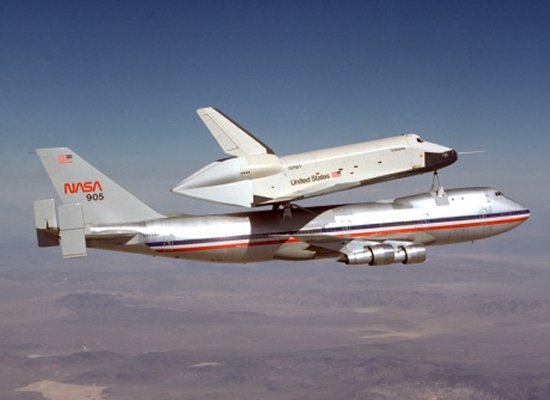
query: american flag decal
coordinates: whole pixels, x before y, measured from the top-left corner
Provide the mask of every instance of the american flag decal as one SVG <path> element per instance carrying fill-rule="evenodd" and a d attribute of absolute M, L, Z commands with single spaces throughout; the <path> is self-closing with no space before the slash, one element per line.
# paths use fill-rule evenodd
<path fill-rule="evenodd" d="M 61 154 L 59 155 L 57 160 L 59 164 L 63 164 L 72 163 L 73 159 L 72 154 Z"/>

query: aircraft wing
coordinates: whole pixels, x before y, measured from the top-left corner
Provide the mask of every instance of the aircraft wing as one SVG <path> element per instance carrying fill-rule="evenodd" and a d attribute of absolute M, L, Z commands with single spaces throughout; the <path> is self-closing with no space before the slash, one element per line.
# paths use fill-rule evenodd
<path fill-rule="evenodd" d="M 401 262 L 405 264 L 415 263 L 424 261 L 426 257 L 426 251 L 423 245 L 432 242 L 434 239 L 428 235 L 414 238 L 408 237 L 376 240 L 376 239 L 357 238 L 352 235 L 341 237 L 336 237 L 328 235 L 317 234 L 311 235 L 297 235 L 295 238 L 308 244 L 307 250 L 321 253 L 325 252 L 336 253 L 341 255 L 338 261 L 348 264 L 359 264 L 382 265 L 397 262 Z"/>
<path fill-rule="evenodd" d="M 226 154 L 233 156 L 245 156 L 265 154 L 274 154 L 273 150 L 267 146 L 227 116 L 220 111 L 212 107 L 202 108 L 197 110 L 198 115 Z"/>
<path fill-rule="evenodd" d="M 362 249 L 369 245 L 371 246 L 380 245 L 383 241 L 356 239 L 349 237 L 336 237 L 328 235 L 299 235 L 295 238 L 308 244 L 310 249 L 320 248 L 322 249 L 344 254 Z"/>

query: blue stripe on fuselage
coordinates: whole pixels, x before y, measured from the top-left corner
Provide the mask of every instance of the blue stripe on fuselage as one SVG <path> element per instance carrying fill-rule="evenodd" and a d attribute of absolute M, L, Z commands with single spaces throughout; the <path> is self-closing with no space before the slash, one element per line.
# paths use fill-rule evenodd
<path fill-rule="evenodd" d="M 180 240 L 169 241 L 169 245 L 173 246 L 197 244 L 214 243 L 229 241 L 235 241 L 259 239 L 263 239 L 275 236 L 293 236 L 297 234 L 304 235 L 311 235 L 327 233 L 350 232 L 348 231 L 375 229 L 397 227 L 401 226 L 422 224 L 424 225 L 440 223 L 465 221 L 470 220 L 479 220 L 511 216 L 517 216 L 529 214 L 529 209 L 522 210 L 485 214 L 478 214 L 466 216 L 448 217 L 406 221 L 398 221 L 381 223 L 357 225 L 343 226 L 328 228 L 323 228 L 304 230 L 283 231 L 277 232 L 240 235 L 220 237 Z M 167 245 L 166 241 L 147 242 L 146 245 L 152 248 L 163 247 Z"/>

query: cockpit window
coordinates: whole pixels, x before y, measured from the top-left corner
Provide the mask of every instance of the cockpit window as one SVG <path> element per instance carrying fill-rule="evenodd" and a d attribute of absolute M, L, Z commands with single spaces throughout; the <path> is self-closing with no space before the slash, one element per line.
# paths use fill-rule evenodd
<path fill-rule="evenodd" d="M 500 191 L 495 191 L 495 196 L 501 196 L 504 194 Z"/>
<path fill-rule="evenodd" d="M 416 139 L 418 143 L 423 143 L 424 141 L 421 137 L 417 137 Z"/>

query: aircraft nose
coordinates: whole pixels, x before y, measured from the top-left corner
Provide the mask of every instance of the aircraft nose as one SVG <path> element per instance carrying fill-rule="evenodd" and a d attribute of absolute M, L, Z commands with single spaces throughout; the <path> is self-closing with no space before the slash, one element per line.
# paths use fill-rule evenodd
<path fill-rule="evenodd" d="M 425 152 L 425 167 L 430 170 L 434 170 L 445 167 L 454 163 L 458 159 L 458 155 L 456 151 L 452 149 L 442 152 L 435 153 L 433 152 Z"/>
<path fill-rule="evenodd" d="M 524 216 L 525 220 L 529 218 L 530 214 L 530 210 L 527 207 L 520 203 L 507 197 L 503 196 L 506 200 L 507 204 L 506 204 L 508 211 L 516 214 L 520 214 Z M 498 192 L 496 193 L 500 193 L 502 192 Z"/>

